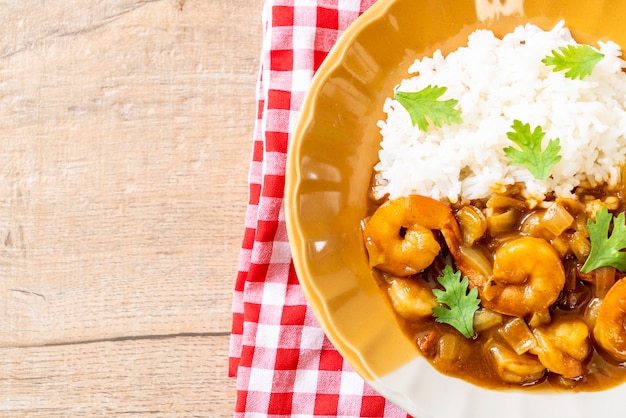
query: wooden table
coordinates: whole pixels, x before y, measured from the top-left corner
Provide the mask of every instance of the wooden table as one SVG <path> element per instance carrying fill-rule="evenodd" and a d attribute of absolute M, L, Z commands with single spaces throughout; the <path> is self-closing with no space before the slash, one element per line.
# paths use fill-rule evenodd
<path fill-rule="evenodd" d="M 70 0 L 60 1 L 0 0 L 2 15 L 0 30 L 0 415 L 14 417 L 138 416 L 227 417 L 233 414 L 236 381 L 227 377 L 227 355 L 231 317 L 231 301 L 244 223 L 255 108 L 255 90 L 261 41 L 261 0 Z"/>

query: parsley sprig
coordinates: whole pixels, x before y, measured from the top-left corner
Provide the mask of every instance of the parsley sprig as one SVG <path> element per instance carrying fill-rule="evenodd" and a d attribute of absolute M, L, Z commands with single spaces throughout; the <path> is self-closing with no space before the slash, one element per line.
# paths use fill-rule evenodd
<path fill-rule="evenodd" d="M 421 90 L 416 92 L 408 92 L 396 91 L 394 98 L 409 112 L 413 126 L 417 125 L 420 130 L 427 131 L 429 127 L 429 120 L 437 127 L 441 127 L 443 123 L 449 124 L 462 122 L 461 111 L 454 107 L 459 103 L 456 99 L 440 100 L 438 99 L 447 91 L 446 87 L 428 85 L 428 86 Z"/>
<path fill-rule="evenodd" d="M 433 293 L 436 297 L 436 301 L 445 306 L 438 306 L 433 308 L 433 314 L 437 322 L 449 324 L 458 330 L 463 335 L 467 338 L 472 338 L 475 334 L 473 326 L 473 322 L 474 314 L 478 308 L 480 301 L 478 298 L 478 292 L 475 288 L 468 291 L 468 278 L 464 277 L 461 281 L 461 271 L 455 272 L 449 264 L 443 271 L 443 275 L 438 278 L 439 283 L 444 287 L 445 291 L 438 289 L 433 289 Z"/>
<path fill-rule="evenodd" d="M 531 132 L 530 124 L 525 124 L 518 120 L 514 120 L 512 126 L 512 131 L 507 133 L 507 137 L 520 147 L 519 148 L 509 147 L 504 148 L 505 155 L 510 159 L 510 164 L 527 168 L 533 175 L 536 179 L 545 180 L 550 176 L 550 171 L 554 165 L 561 160 L 561 156 L 558 154 L 561 149 L 559 138 L 553 139 L 549 141 L 545 150 L 541 150 L 542 141 L 545 134 L 540 126 L 535 127 Z"/>
<path fill-rule="evenodd" d="M 546 56 L 541 62 L 548 66 L 554 66 L 553 72 L 566 71 L 564 76 L 571 79 L 582 79 L 591 74 L 595 66 L 605 56 L 589 45 L 580 44 L 578 45 L 572 45 L 562 46 L 555 50 L 551 51 L 552 55 Z"/>
<path fill-rule="evenodd" d="M 625 214 L 622 212 L 616 217 L 609 213 L 607 208 L 603 207 L 600 211 L 596 213 L 596 221 L 589 219 L 587 223 L 587 227 L 591 243 L 591 251 L 581 270 L 583 273 L 587 273 L 597 268 L 607 266 L 611 266 L 622 272 L 626 272 L 626 252 L 622 251 L 626 248 L 626 233 Z M 612 231 L 609 231 L 612 223 Z"/>

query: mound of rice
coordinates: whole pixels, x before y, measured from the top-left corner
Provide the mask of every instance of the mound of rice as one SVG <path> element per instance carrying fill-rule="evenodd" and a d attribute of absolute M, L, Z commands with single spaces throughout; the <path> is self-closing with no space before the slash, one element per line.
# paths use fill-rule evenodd
<path fill-rule="evenodd" d="M 626 161 L 626 76 L 619 46 L 613 42 L 598 43 L 598 48 L 605 56 L 595 67 L 592 74 L 582 79 L 570 79 L 542 63 L 542 59 L 561 46 L 576 43 L 562 21 L 549 32 L 530 24 L 518 27 L 502 39 L 497 39 L 491 31 L 479 30 L 469 36 L 467 45 L 444 57 L 439 50 L 433 56 L 417 60 L 408 71 L 415 76 L 402 81 L 397 88 L 401 91 L 418 91 L 429 85 L 446 86 L 447 90 L 440 100 L 457 99 L 464 123 L 429 128 L 425 133 L 412 125 L 409 114 L 400 103 L 390 97 L 383 106 L 388 118 L 379 122 L 382 138 L 375 178 L 374 194 L 376 198 L 393 198 L 414 193 L 452 202 L 463 201 L 488 197 L 494 189 L 520 182 L 525 183 L 528 197 L 540 200 L 553 191 L 557 196 L 571 197 L 574 188 L 580 184 L 615 186 L 620 180 L 620 166 Z M 509 165 L 503 149 L 508 146 L 515 146 L 506 135 L 515 119 L 540 127 L 546 132 L 542 150 L 549 139 L 560 138 L 562 159 L 552 168 L 549 180 L 538 180 L 524 167 Z"/>

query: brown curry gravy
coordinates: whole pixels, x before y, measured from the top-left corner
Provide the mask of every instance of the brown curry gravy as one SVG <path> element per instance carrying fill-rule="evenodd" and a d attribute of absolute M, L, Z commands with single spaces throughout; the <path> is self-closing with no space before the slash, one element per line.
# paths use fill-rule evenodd
<path fill-rule="evenodd" d="M 612 359 L 594 343 L 591 328 L 589 338 L 591 350 L 584 364 L 586 374 L 576 379 L 565 379 L 548 371 L 543 378 L 533 383 L 520 385 L 505 382 L 499 377 L 485 343 L 491 338 L 506 345 L 494 327 L 476 335 L 474 339 L 465 339 L 458 331 L 446 324 L 437 323 L 433 316 L 423 320 L 408 320 L 396 315 L 403 332 L 417 345 L 424 356 L 438 371 L 447 375 L 459 378 L 479 386 L 492 389 L 517 389 L 546 391 L 598 391 L 607 389 L 626 382 L 626 364 L 621 364 Z M 558 299 L 550 309 L 551 318 L 571 315 L 581 317 L 593 295 L 592 286 L 577 278 L 575 288 L 562 291 Z M 454 265 L 454 261 L 448 252 L 445 241 L 439 236 L 442 251 L 430 267 L 413 277 L 424 281 L 432 288 L 441 288 L 437 280 L 446 264 Z M 438 361 L 436 354 L 437 341 L 446 334 L 455 334 L 464 345 L 463 352 L 467 355 L 452 362 Z M 609 193 L 619 199 L 619 207 L 614 214 L 626 211 L 626 193 L 622 189 Z M 566 275 L 575 273 L 577 262 L 573 256 L 566 256 L 563 260 Z M 485 247 L 485 252 L 489 253 L 493 251 L 488 249 L 496 237 L 491 237 L 488 232 L 476 245 Z M 385 278 L 386 273 L 375 270 L 381 290 L 387 293 L 388 283 Z M 585 194 L 602 199 L 608 195 L 602 188 L 584 190 Z M 370 214 L 374 211 L 378 205 L 370 202 Z M 530 212 L 520 213 L 519 220 Z M 617 279 L 623 277 L 623 273 L 617 272 Z M 519 226 L 511 233 L 519 233 Z"/>

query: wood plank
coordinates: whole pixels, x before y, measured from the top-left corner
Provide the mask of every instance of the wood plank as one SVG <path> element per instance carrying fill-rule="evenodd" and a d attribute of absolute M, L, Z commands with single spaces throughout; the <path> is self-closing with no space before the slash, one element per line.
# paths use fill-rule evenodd
<path fill-rule="evenodd" d="M 97 3 L 74 0 L 44 3 L 4 1 L 0 5 L 6 12 L 0 35 L 0 193 L 0 346 L 22 346 L 99 340 L 131 336 L 221 332 L 229 331 L 231 299 L 244 220 L 258 64 L 262 0 L 162 1 L 117 0 Z"/>
<path fill-rule="evenodd" d="M 227 378 L 227 353 L 231 315 L 231 299 L 243 229 L 255 107 L 255 88 L 261 39 L 261 0 L 129 0 L 42 2 L 0 0 L 3 18 L 0 31 L 0 285 L 0 416 L 20 417 L 113 416 L 232 416 L 236 380 Z"/>
<path fill-rule="evenodd" d="M 52 346 L 22 349 L 0 348 L 0 416 L 13 417 L 40 417 L 44 418 L 67 417 L 153 416 L 164 417 L 233 417 L 234 386 L 214 384 L 222 381 L 225 372 L 227 337 L 181 337 L 177 338 L 154 338 Z"/>

